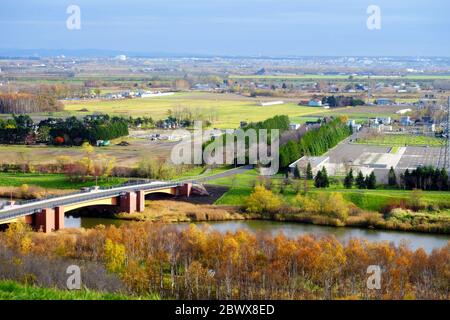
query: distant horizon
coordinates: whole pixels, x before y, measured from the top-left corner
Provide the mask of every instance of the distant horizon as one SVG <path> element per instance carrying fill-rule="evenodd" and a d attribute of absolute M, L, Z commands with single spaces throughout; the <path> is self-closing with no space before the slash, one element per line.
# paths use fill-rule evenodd
<path fill-rule="evenodd" d="M 0 57 L 5 58 L 11 57 L 32 58 L 37 58 L 56 57 L 62 55 L 67 57 L 88 58 L 112 58 L 121 55 L 131 58 L 154 58 L 163 57 L 168 58 L 172 57 L 177 58 L 212 58 L 216 57 L 221 58 L 235 58 L 274 59 L 289 59 L 312 58 L 399 58 L 430 58 L 437 59 L 441 58 L 450 59 L 450 54 L 446 56 L 442 55 L 349 55 L 302 55 L 288 54 L 284 55 L 280 54 L 275 55 L 247 54 L 220 54 L 210 53 L 180 52 L 171 52 L 129 51 L 110 49 L 96 49 L 92 48 L 80 49 L 35 48 L 4 48 L 0 47 Z"/>
<path fill-rule="evenodd" d="M 21 0 L 2 0 L 0 14 L 0 37 L 2 50 L 34 48 L 29 50 L 89 50 L 85 48 L 102 48 L 97 50 L 148 54 L 157 53 L 172 55 L 259 57 L 321 56 L 434 57 L 449 57 L 450 45 L 448 41 L 450 2 L 443 0 L 378 0 L 373 2 L 368 0 L 230 0 L 226 2 L 203 0 L 182 1 L 178 0 L 98 0 L 94 1 L 86 0 L 41 0 L 37 1 Z M 376 23 L 371 25 L 371 17 L 377 15 Z M 373 8 L 377 8 L 378 14 L 374 13 Z"/>

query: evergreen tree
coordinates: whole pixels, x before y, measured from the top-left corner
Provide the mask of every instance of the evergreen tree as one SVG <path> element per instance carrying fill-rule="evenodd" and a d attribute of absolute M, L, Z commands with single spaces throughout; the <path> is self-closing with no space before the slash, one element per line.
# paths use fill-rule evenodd
<path fill-rule="evenodd" d="M 441 190 L 448 191 L 449 189 L 449 177 L 447 171 L 443 168 L 441 169 L 440 178 Z"/>
<path fill-rule="evenodd" d="M 330 184 L 329 179 L 326 168 L 324 167 L 323 166 L 321 171 L 322 173 L 322 187 L 324 188 L 328 188 Z"/>
<path fill-rule="evenodd" d="M 285 168 L 291 163 L 300 157 L 304 155 L 318 156 L 321 155 L 336 145 L 351 134 L 350 127 L 341 119 L 339 118 L 322 125 L 318 128 L 310 130 L 300 137 L 299 141 L 293 141 L 293 143 L 287 143 L 281 146 L 279 151 L 280 157 L 280 166 Z"/>
<path fill-rule="evenodd" d="M 347 174 L 344 180 L 344 184 L 345 188 L 350 189 L 352 188 L 354 181 L 353 171 L 351 168 L 350 170 Z"/>
<path fill-rule="evenodd" d="M 366 182 L 364 176 L 360 170 L 356 178 L 355 182 L 358 189 L 365 189 L 366 187 Z"/>
<path fill-rule="evenodd" d="M 308 162 L 306 170 L 306 176 L 307 180 L 311 180 L 313 179 L 313 175 L 311 163 L 309 162 Z"/>
<path fill-rule="evenodd" d="M 407 170 L 404 173 L 404 183 L 405 189 L 412 189 L 411 177 L 409 169 L 405 169 Z"/>
<path fill-rule="evenodd" d="M 388 178 L 388 182 L 389 186 L 397 186 L 397 178 L 394 170 L 392 166 L 389 171 Z"/>
<path fill-rule="evenodd" d="M 323 179 L 322 172 L 323 171 L 319 170 L 316 175 L 314 184 L 316 188 L 322 188 L 323 184 Z"/>
<path fill-rule="evenodd" d="M 295 165 L 294 172 L 294 177 L 296 178 L 300 178 L 300 171 L 298 165 Z"/>
<path fill-rule="evenodd" d="M 367 177 L 366 178 L 366 187 L 369 189 L 376 189 L 376 177 L 374 173 L 374 171 L 372 171 L 370 175 Z"/>

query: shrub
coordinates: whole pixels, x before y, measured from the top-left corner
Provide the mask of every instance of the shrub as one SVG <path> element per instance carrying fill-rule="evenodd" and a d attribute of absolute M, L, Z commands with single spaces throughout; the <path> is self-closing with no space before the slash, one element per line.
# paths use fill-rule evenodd
<path fill-rule="evenodd" d="M 293 202 L 294 206 L 298 207 L 301 211 L 309 213 L 317 213 L 319 209 L 319 202 L 316 200 L 310 197 L 301 195 L 302 194 L 298 194 L 294 199 Z"/>
<path fill-rule="evenodd" d="M 256 213 L 265 213 L 263 212 L 273 213 L 279 210 L 282 204 L 282 202 L 280 198 L 262 186 L 255 186 L 254 190 L 250 196 L 246 199 L 245 204 L 245 208 L 247 212 Z"/>
<path fill-rule="evenodd" d="M 328 198 L 326 202 L 325 207 L 324 213 L 331 216 L 336 218 L 343 222 L 347 220 L 349 212 L 349 205 L 344 199 L 341 193 L 332 193 L 328 195 Z"/>

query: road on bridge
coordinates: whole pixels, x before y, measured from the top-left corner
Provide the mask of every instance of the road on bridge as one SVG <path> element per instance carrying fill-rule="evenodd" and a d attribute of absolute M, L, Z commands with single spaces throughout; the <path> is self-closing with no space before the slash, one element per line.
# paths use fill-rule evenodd
<path fill-rule="evenodd" d="M 82 191 L 62 196 L 57 197 L 25 201 L 13 206 L 6 206 L 0 210 L 0 222 L 6 221 L 28 215 L 31 213 L 36 213 L 46 208 L 61 206 L 84 202 L 92 200 L 97 200 L 117 196 L 127 192 L 134 192 L 142 190 L 154 190 L 173 187 L 178 187 L 188 182 L 195 183 L 202 183 L 216 179 L 238 174 L 245 172 L 254 168 L 252 164 L 231 169 L 214 175 L 202 177 L 198 177 L 189 180 L 165 182 L 158 181 L 150 182 L 138 182 L 130 184 L 125 184 L 120 186 L 100 189 L 92 191 Z"/>

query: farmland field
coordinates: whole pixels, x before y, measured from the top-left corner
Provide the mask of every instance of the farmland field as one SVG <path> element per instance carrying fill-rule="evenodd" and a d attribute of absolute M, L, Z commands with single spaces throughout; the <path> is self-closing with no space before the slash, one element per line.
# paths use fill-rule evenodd
<path fill-rule="evenodd" d="M 247 79 L 270 80 L 296 80 L 319 79 L 347 80 L 351 76 L 347 75 L 343 75 L 309 74 L 305 74 L 303 75 L 231 75 L 230 78 L 233 79 Z M 416 75 L 396 76 L 374 75 L 369 77 L 372 79 L 395 80 L 403 79 L 414 80 L 427 80 L 446 79 L 450 79 L 450 75 Z M 352 76 L 353 80 L 367 79 L 367 76 L 360 76 Z"/>
<path fill-rule="evenodd" d="M 184 108 L 190 109 L 193 114 L 208 117 L 213 113 L 215 119 L 213 123 L 214 127 L 223 128 L 235 128 L 239 126 L 240 121 L 261 121 L 279 114 L 287 115 L 294 121 L 304 122 L 304 117 L 318 117 L 326 115 L 347 115 L 353 118 L 360 119 L 370 117 L 375 112 L 381 116 L 390 116 L 395 118 L 395 112 L 402 107 L 355 107 L 327 109 L 297 105 L 299 99 L 287 98 L 253 98 L 231 94 L 191 92 L 187 93 L 178 93 L 172 96 L 138 99 L 73 101 L 65 102 L 65 111 L 53 115 L 75 115 L 80 116 L 94 112 L 98 112 L 121 116 L 149 116 L 156 120 L 166 118 L 169 111 Z M 259 101 L 282 100 L 287 103 L 281 105 L 259 107 Z"/>
<path fill-rule="evenodd" d="M 264 120 L 275 115 L 284 114 L 291 116 L 303 116 L 315 114 L 323 114 L 328 113 L 326 109 L 303 106 L 298 106 L 295 101 L 289 101 L 285 99 L 286 103 L 282 105 L 268 106 L 263 107 L 258 105 L 259 101 L 272 100 L 277 100 L 273 98 L 265 99 L 252 98 L 228 94 L 194 93 L 178 93 L 172 96 L 151 98 L 101 101 L 100 100 L 88 101 L 66 102 L 65 107 L 65 112 L 74 115 L 82 115 L 88 113 L 79 110 L 86 109 L 90 112 L 98 112 L 121 116 L 149 116 L 156 120 L 167 117 L 169 110 L 174 110 L 178 108 L 189 108 L 194 114 L 203 115 L 206 117 L 213 113 L 217 115 L 214 124 L 215 127 L 224 128 L 234 128 L 239 126 L 240 121 L 257 121 Z"/>
<path fill-rule="evenodd" d="M 178 142 L 164 141 L 151 141 L 148 139 L 144 139 L 129 137 L 126 137 L 111 141 L 111 145 L 95 149 L 96 154 L 115 158 L 118 165 L 126 167 L 132 167 L 143 158 L 151 158 L 156 159 L 169 157 L 172 147 Z M 74 160 L 80 160 L 85 154 L 81 147 L 65 147 L 46 145 L 0 145 L 0 162 L 5 163 L 12 163 L 21 164 L 26 163 L 36 165 L 50 163 L 54 163 L 59 156 L 68 156 Z M 116 144 L 124 140 L 130 144 L 127 146 L 120 146 Z"/>

